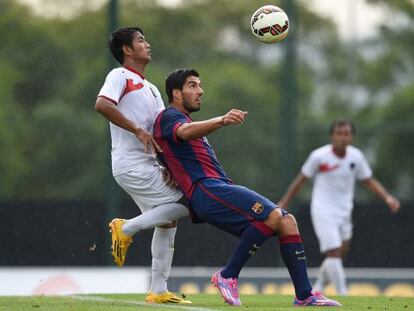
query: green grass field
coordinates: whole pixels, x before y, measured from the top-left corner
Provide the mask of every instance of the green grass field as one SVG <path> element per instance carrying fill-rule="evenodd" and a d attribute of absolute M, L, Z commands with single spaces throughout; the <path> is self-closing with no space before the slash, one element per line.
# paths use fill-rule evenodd
<path fill-rule="evenodd" d="M 65 310 L 78 311 L 122 311 L 130 310 L 149 311 L 154 310 L 161 311 L 165 310 L 172 311 L 178 310 L 199 311 L 222 310 L 230 310 L 235 308 L 224 304 L 218 295 L 209 295 L 205 294 L 193 295 L 187 298 L 192 300 L 193 304 L 188 306 L 176 305 L 166 305 L 146 304 L 144 301 L 145 295 L 126 295 L 101 295 L 51 296 L 13 297 L 0 297 L 0 310 L 9 311 L 39 310 L 40 311 L 61 311 Z M 393 298 L 381 297 L 341 297 L 337 299 L 344 305 L 339 310 L 414 310 L 414 298 Z M 261 311 L 280 310 L 299 310 L 292 306 L 292 297 L 286 296 L 264 295 L 247 295 L 241 297 L 243 305 L 236 309 L 243 310 Z M 316 309 L 331 310 L 338 310 L 338 308 L 318 307 L 320 308 L 313 307 L 312 310 Z"/>

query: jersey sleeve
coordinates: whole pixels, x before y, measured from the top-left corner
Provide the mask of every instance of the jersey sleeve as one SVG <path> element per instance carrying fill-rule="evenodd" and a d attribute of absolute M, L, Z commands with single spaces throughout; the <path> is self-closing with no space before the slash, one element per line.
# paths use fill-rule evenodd
<path fill-rule="evenodd" d="M 164 101 L 163 100 L 159 91 L 156 87 L 154 87 L 156 95 L 156 115 L 158 115 L 161 111 L 165 109 Z"/>
<path fill-rule="evenodd" d="M 126 85 L 126 80 L 123 76 L 121 72 L 114 69 L 107 76 L 105 82 L 100 91 L 98 95 L 98 97 L 102 97 L 106 98 L 116 104 L 118 103 L 122 95 Z"/>
<path fill-rule="evenodd" d="M 161 118 L 160 125 L 162 138 L 164 138 L 170 141 L 173 141 L 177 143 L 181 141 L 181 140 L 177 135 L 176 133 L 178 128 L 179 127 L 183 124 L 189 122 L 185 115 L 174 109 L 168 109 L 166 110 L 165 110 Z"/>
<path fill-rule="evenodd" d="M 368 179 L 372 177 L 372 170 L 366 158 L 362 152 L 360 154 L 360 158 L 359 165 L 357 165 L 356 178 L 359 180 L 364 180 Z"/>
<path fill-rule="evenodd" d="M 301 169 L 301 173 L 308 178 L 310 178 L 314 177 L 318 170 L 319 165 L 319 161 L 316 153 L 314 152 L 312 152 L 307 159 L 303 165 Z"/>

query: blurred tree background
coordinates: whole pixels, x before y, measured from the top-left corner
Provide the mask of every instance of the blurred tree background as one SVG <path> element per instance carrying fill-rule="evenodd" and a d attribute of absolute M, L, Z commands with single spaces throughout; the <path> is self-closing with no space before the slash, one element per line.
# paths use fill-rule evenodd
<path fill-rule="evenodd" d="M 108 71 L 106 6 L 89 8 L 86 1 L 74 1 L 81 10 L 65 18 L 39 16 L 15 0 L 0 0 L 0 33 L 2 40 L 0 47 L 0 147 L 0 201 L 50 200 L 104 200 L 108 163 L 107 123 L 94 109 L 94 101 Z M 193 117 L 197 120 L 215 116 L 235 107 L 249 111 L 248 122 L 238 128 L 228 127 L 211 135 L 210 140 L 230 177 L 236 182 L 247 185 L 276 201 L 284 190 L 277 187 L 281 167 L 280 154 L 289 151 L 281 150 L 278 129 L 282 82 L 288 72 L 283 70 L 285 42 L 269 46 L 256 41 L 249 32 L 250 14 L 269 1 L 225 0 L 184 1 L 185 5 L 170 7 L 160 5 L 157 1 L 142 0 L 128 1 L 120 1 L 120 26 L 140 25 L 152 47 L 152 61 L 144 75 L 164 93 L 164 80 L 170 71 L 178 67 L 192 67 L 200 72 L 205 92 L 202 110 Z M 361 40 L 341 40 L 333 22 L 311 10 L 305 1 L 298 1 L 296 19 L 291 21 L 291 30 L 297 38 L 297 141 L 296 172 L 311 150 L 329 141 L 328 126 L 334 118 L 350 118 L 356 122 L 358 134 L 354 144 L 366 152 L 377 176 L 395 195 L 405 200 L 412 200 L 411 189 L 414 185 L 414 162 L 410 159 L 414 149 L 414 3 L 408 0 L 370 0 L 371 6 L 385 6 L 393 17 L 385 20 L 377 36 Z M 56 7 L 70 5 L 65 1 L 53 1 Z"/>

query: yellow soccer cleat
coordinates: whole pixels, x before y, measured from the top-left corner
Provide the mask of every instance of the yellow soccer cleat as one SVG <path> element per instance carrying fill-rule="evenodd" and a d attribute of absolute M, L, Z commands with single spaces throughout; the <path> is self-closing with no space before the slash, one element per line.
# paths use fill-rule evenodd
<path fill-rule="evenodd" d="M 192 302 L 188 300 L 186 300 L 177 296 L 173 293 L 167 291 L 163 293 L 159 294 L 149 292 L 145 300 L 148 303 L 156 303 L 160 304 L 165 303 L 186 304 L 192 304 Z"/>
<path fill-rule="evenodd" d="M 122 230 L 122 225 L 127 221 L 124 219 L 119 219 L 117 218 L 112 220 L 109 224 L 110 231 L 112 239 L 111 253 L 113 257 L 116 264 L 121 267 L 124 265 L 126 255 L 128 248 L 133 241 L 131 236 L 124 234 Z"/>

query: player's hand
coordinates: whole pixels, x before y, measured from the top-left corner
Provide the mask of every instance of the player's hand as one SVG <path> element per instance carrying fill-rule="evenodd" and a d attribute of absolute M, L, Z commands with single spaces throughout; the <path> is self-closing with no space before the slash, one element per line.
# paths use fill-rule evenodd
<path fill-rule="evenodd" d="M 223 116 L 222 115 L 222 119 L 223 125 L 238 124 L 242 124 L 244 121 L 248 113 L 247 111 L 243 111 L 236 109 L 231 109 L 230 111 Z"/>
<path fill-rule="evenodd" d="M 168 186 L 173 187 L 178 187 L 178 185 L 176 181 L 173 178 L 167 169 L 163 167 L 161 167 L 161 171 L 163 176 L 163 180 L 165 181 Z"/>
<path fill-rule="evenodd" d="M 399 200 L 394 197 L 390 195 L 388 195 L 385 201 L 386 203 L 389 207 L 392 213 L 397 213 L 400 209 L 400 204 Z"/>
<path fill-rule="evenodd" d="M 157 143 L 152 135 L 148 133 L 144 130 L 140 128 L 138 128 L 135 132 L 135 136 L 140 140 L 141 140 L 144 145 L 145 154 L 146 153 L 150 152 L 154 154 L 158 152 L 163 153 L 162 149 Z"/>

